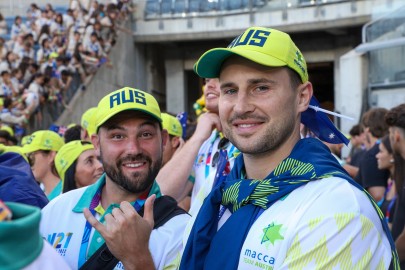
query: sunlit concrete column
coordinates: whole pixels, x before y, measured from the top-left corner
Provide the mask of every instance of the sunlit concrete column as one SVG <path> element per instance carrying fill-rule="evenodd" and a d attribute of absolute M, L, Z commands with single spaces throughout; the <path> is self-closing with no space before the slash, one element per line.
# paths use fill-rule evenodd
<path fill-rule="evenodd" d="M 167 111 L 172 113 L 176 113 L 180 112 L 185 111 L 186 105 L 185 80 L 184 69 L 184 65 L 183 60 L 169 59 L 165 61 L 166 79 L 166 101 Z"/>

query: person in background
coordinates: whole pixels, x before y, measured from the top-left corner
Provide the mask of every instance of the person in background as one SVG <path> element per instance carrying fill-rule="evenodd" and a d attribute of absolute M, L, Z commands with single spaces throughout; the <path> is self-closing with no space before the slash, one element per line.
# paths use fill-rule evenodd
<path fill-rule="evenodd" d="M 12 40 L 16 40 L 18 36 L 24 34 L 25 30 L 26 30 L 24 24 L 23 25 L 21 16 L 16 16 L 14 20 L 14 22 L 11 28 L 11 38 Z"/>
<path fill-rule="evenodd" d="M 392 149 L 395 154 L 395 182 L 397 190 L 397 200 L 394 217 L 392 225 L 392 234 L 398 253 L 399 258 L 401 262 L 401 269 L 405 269 L 405 192 L 404 188 L 405 170 L 405 104 L 402 104 L 390 109 L 385 116 L 385 121 L 389 128 L 389 136 Z"/>
<path fill-rule="evenodd" d="M 62 183 L 56 169 L 54 160 L 57 152 L 64 144 L 63 138 L 59 136 L 56 132 L 48 130 L 40 130 L 33 133 L 28 139 L 22 150 L 27 156 L 35 178 L 41 185 L 49 200 L 53 199 L 60 194 L 62 190 Z"/>
<path fill-rule="evenodd" d="M 164 148 L 163 155 L 163 168 L 165 164 L 171 160 L 171 158 L 179 152 L 184 144 L 182 137 L 183 133 L 183 129 L 179 120 L 174 116 L 167 113 L 161 113 L 162 120 L 162 124 L 163 128 L 167 130 L 169 135 L 168 141 Z M 182 208 L 187 211 L 189 211 L 190 207 L 191 195 L 187 195 L 177 204 Z"/>
<path fill-rule="evenodd" d="M 370 146 L 360 163 L 359 170 L 356 176 L 355 180 L 365 188 L 375 200 L 377 202 L 383 199 L 386 189 L 389 176 L 389 170 L 382 170 L 378 169 L 376 155 L 379 151 L 379 145 L 381 141 L 381 138 L 388 134 L 388 127 L 384 119 L 387 109 L 383 108 L 373 108 L 365 113 L 362 118 L 362 124 L 364 128 L 365 135 L 367 142 Z"/>
<path fill-rule="evenodd" d="M 365 134 L 363 128 L 360 123 L 352 127 L 349 132 L 350 136 L 351 148 L 349 155 L 346 160 L 347 164 L 349 164 L 352 166 L 357 168 L 355 175 L 357 175 L 358 169 L 361 160 L 366 151 L 365 140 Z"/>
<path fill-rule="evenodd" d="M 217 78 L 205 78 L 205 84 L 203 93 L 205 98 L 205 108 L 207 111 L 199 116 L 196 129 L 193 134 L 179 151 L 160 171 L 157 177 L 157 180 L 164 194 L 171 196 L 180 202 L 191 193 L 190 210 L 191 215 L 197 214 L 205 198 L 211 190 L 214 182 L 216 172 L 219 153 L 220 149 L 227 149 L 229 166 L 232 167 L 235 158 L 239 152 L 221 133 L 222 129 L 218 114 L 219 82 Z"/>
<path fill-rule="evenodd" d="M 381 170 L 389 170 L 390 174 L 390 178 L 388 179 L 388 183 L 386 191 L 382 200 L 377 203 L 385 217 L 390 229 L 392 228 L 392 223 L 395 211 L 395 205 L 397 196 L 397 192 L 394 178 L 395 166 L 395 162 L 393 150 L 392 151 L 390 140 L 388 135 L 387 135 L 381 139 L 381 143 L 379 145 L 379 151 L 376 156 L 377 160 L 378 168 Z"/>
<path fill-rule="evenodd" d="M 11 138 L 10 133 L 5 130 L 0 130 L 0 144 L 2 144 L 6 146 L 12 145 L 10 140 Z"/>
<path fill-rule="evenodd" d="M 93 184 L 100 178 L 103 173 L 103 168 L 101 163 L 97 158 L 94 147 L 90 142 L 86 141 L 75 140 L 66 143 L 59 150 L 55 157 L 55 166 L 62 181 L 62 193 L 65 193 L 71 190 L 87 186 Z"/>
<path fill-rule="evenodd" d="M 6 28 L 8 28 L 7 23 L 4 17 L 0 11 L 0 35 L 4 35 L 7 34 L 8 29 Z M 6 55 L 2 55 L 2 53 L 0 50 L 0 60 Z M 3 41 L 4 43 L 4 40 Z"/>
<path fill-rule="evenodd" d="M 65 143 L 66 143 L 77 140 L 84 140 L 89 138 L 86 135 L 86 130 L 81 126 L 76 124 L 71 127 L 68 128 L 63 135 Z"/>
<path fill-rule="evenodd" d="M 96 133 L 95 120 L 96 113 L 97 109 L 97 107 L 92 107 L 88 109 L 82 114 L 81 121 L 81 125 L 85 130 L 84 140 L 88 140 L 90 141 L 92 135 Z"/>
<path fill-rule="evenodd" d="M 167 144 L 165 146 L 163 154 L 163 166 L 169 161 L 180 147 L 181 147 L 182 143 L 182 134 L 183 132 L 182 127 L 178 119 L 174 116 L 167 113 L 162 113 L 161 115 L 162 119 L 162 123 L 163 129 L 166 129 L 169 135 L 169 140 Z"/>

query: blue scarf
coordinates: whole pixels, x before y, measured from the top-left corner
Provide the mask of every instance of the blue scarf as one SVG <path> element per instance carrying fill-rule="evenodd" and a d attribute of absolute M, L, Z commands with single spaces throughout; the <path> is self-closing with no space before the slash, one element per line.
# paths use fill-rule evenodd
<path fill-rule="evenodd" d="M 347 172 L 342 168 L 326 146 L 317 139 L 308 138 L 301 140 L 296 144 L 289 157 L 282 161 L 264 180 L 250 179 L 243 179 L 244 165 L 242 153 L 236 158 L 232 171 L 223 182 L 219 181 L 206 199 L 197 216 L 185 248 L 180 266 L 180 270 L 201 269 L 211 269 L 229 270 L 237 269 L 242 246 L 251 226 L 260 214 L 274 203 L 294 190 L 311 181 L 334 176 L 343 178 L 364 192 L 364 189 L 351 179 Z M 399 262 L 393 241 L 383 215 L 369 194 L 365 192 L 372 202 L 380 217 L 385 232 L 390 242 L 393 256 L 394 268 Z M 221 228 L 217 230 L 219 210 L 221 203 L 233 213 Z"/>

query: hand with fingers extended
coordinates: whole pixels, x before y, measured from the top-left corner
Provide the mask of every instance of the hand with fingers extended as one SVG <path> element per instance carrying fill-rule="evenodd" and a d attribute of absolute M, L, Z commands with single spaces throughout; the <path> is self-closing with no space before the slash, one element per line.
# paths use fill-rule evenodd
<path fill-rule="evenodd" d="M 122 262 L 126 270 L 139 269 L 155 269 L 151 254 L 149 250 L 149 239 L 154 225 L 153 210 L 153 206 L 156 196 L 154 194 L 146 200 L 144 208 L 144 215 L 142 218 L 130 203 L 125 201 L 120 203 L 120 208 L 115 208 L 111 214 L 105 215 L 105 224 L 100 223 L 91 213 L 88 209 L 84 209 L 84 214 L 86 219 L 103 237 L 109 249 L 114 256 Z"/>

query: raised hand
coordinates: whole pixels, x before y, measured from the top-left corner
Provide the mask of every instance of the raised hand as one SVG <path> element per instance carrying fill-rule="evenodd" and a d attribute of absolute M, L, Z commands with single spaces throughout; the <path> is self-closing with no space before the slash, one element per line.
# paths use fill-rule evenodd
<path fill-rule="evenodd" d="M 105 215 L 105 224 L 100 223 L 91 213 L 87 208 L 83 211 L 86 219 L 103 237 L 109 249 L 114 256 L 122 262 L 126 270 L 137 269 L 154 269 L 153 261 L 149 249 L 149 238 L 154 225 L 153 212 L 153 206 L 156 196 L 153 195 L 146 200 L 144 210 L 144 215 L 142 218 L 130 203 L 125 201 L 120 203 L 120 208 L 115 208 L 111 214 Z"/>

